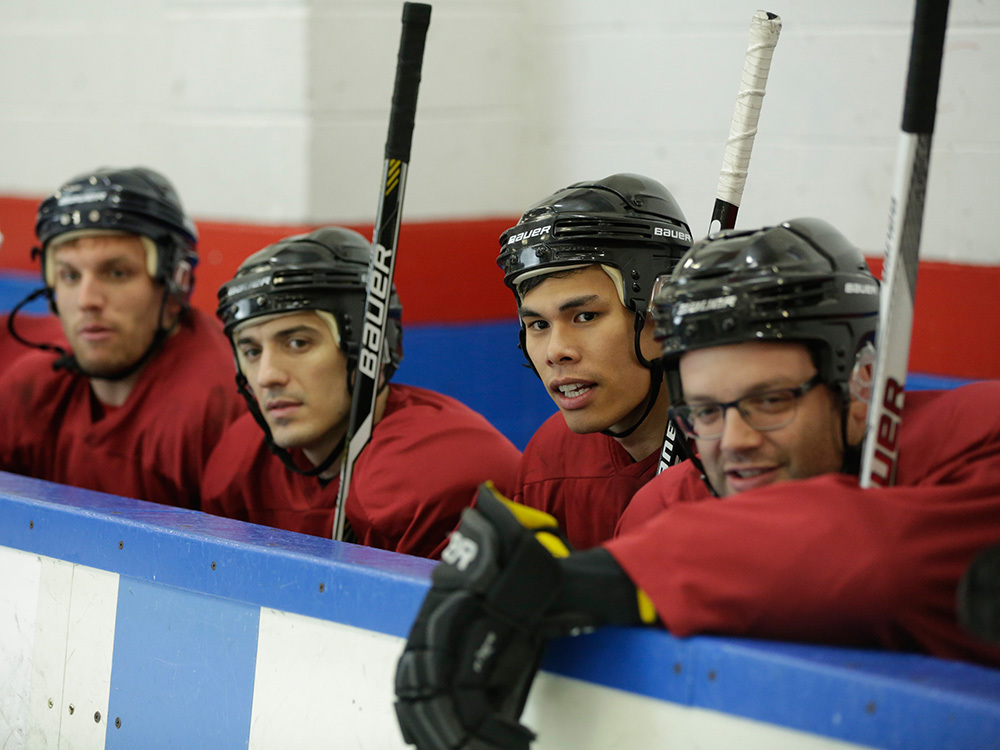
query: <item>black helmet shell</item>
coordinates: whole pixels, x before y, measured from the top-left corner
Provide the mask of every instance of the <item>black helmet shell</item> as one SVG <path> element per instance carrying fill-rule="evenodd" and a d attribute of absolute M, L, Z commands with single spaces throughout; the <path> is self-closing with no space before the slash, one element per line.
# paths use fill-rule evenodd
<path fill-rule="evenodd" d="M 342 348 L 347 356 L 349 371 L 356 367 L 360 350 L 371 251 L 369 242 L 356 231 L 340 227 L 325 227 L 306 234 L 295 235 L 268 246 L 248 257 L 241 265 L 233 278 L 219 289 L 217 315 L 222 322 L 227 336 L 231 337 L 236 326 L 258 317 L 310 310 L 322 310 L 331 313 L 337 322 Z M 402 358 L 401 305 L 394 287 L 390 298 L 386 336 L 390 359 L 386 372 L 388 379 Z"/>
<path fill-rule="evenodd" d="M 828 384 L 845 386 L 854 365 L 856 353 L 875 336 L 879 305 L 879 283 L 872 275 L 861 251 L 829 224 L 819 219 L 797 219 L 754 231 L 729 230 L 703 240 L 692 247 L 654 296 L 653 312 L 657 325 L 656 336 L 662 343 L 664 365 L 675 401 L 680 400 L 669 371 L 676 371 L 678 356 L 690 350 L 753 341 L 796 341 L 806 343 L 816 355 L 821 377 Z"/>
<path fill-rule="evenodd" d="M 178 276 L 178 270 L 183 262 L 192 270 L 197 264 L 197 228 L 185 212 L 175 188 L 163 175 L 147 167 L 103 168 L 76 176 L 67 182 L 40 204 L 37 214 L 35 231 L 41 246 L 43 279 L 45 279 L 45 255 L 52 241 L 70 232 L 104 230 L 125 232 L 149 238 L 156 244 L 157 252 L 155 279 L 170 286 Z"/>
<path fill-rule="evenodd" d="M 598 181 L 577 183 L 555 193 L 525 211 L 517 225 L 505 231 L 500 238 L 501 249 L 497 262 L 504 273 L 505 283 L 517 294 L 519 279 L 532 272 L 591 263 L 608 265 L 622 272 L 626 307 L 643 316 L 649 304 L 653 284 L 658 276 L 669 272 L 692 244 L 691 232 L 678 204 L 664 186 L 655 180 L 635 174 L 615 174 Z"/>

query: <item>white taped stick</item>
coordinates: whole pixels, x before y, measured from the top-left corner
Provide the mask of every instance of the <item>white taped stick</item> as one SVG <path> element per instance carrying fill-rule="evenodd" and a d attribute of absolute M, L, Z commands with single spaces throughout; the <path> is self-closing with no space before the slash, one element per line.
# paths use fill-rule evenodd
<path fill-rule="evenodd" d="M 721 170 L 709 233 L 713 234 L 721 230 L 733 228 L 745 185 L 763 99 L 772 58 L 782 27 L 781 18 L 775 14 L 758 9 L 751 20 L 749 32 L 749 41 L 739 90 Z"/>
<path fill-rule="evenodd" d="M 709 234 L 734 227 L 738 208 L 746 181 L 751 154 L 772 57 L 781 29 L 781 19 L 775 14 L 759 10 L 751 18 L 749 43 L 729 136 L 727 143 L 709 230 Z M 684 459 L 684 439 L 672 419 L 668 418 L 656 474 Z"/>

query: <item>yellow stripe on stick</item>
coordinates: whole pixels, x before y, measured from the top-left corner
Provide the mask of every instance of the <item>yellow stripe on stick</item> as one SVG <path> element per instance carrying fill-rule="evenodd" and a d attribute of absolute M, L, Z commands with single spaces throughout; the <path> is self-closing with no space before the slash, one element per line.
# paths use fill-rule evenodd
<path fill-rule="evenodd" d="M 402 164 L 400 160 L 396 159 L 390 159 L 387 174 L 386 187 L 385 194 L 387 195 L 399 185 L 401 169 Z"/>

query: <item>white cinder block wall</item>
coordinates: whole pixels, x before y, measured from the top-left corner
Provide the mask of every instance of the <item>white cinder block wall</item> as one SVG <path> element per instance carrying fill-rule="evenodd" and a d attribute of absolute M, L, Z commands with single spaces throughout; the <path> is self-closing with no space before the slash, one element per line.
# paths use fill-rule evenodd
<path fill-rule="evenodd" d="M 0 195 L 42 196 L 68 176 L 101 164 L 149 164 L 169 174 L 196 218 L 273 223 L 373 220 L 399 32 L 400 1 L 376 0 L 4 0 L 0 5 Z M 453 219 L 515 214 L 559 186 L 619 171 L 639 171 L 658 178 L 674 191 L 696 233 L 706 229 L 756 0 L 436 0 L 427 46 L 406 205 L 408 219 Z M 913 6 L 911 1 L 785 2 L 766 8 L 782 15 L 784 27 L 774 60 L 739 224 L 745 227 L 803 215 L 826 217 L 872 254 L 881 252 L 894 164 Z M 925 225 L 924 257 L 967 263 L 998 263 L 993 216 L 1000 176 L 1000 90 L 1000 4 L 987 0 L 952 0 Z"/>

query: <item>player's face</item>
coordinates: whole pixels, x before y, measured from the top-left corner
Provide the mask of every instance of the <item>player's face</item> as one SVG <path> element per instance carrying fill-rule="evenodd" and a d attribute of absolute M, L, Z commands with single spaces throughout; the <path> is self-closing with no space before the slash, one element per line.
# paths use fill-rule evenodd
<path fill-rule="evenodd" d="M 640 415 L 650 384 L 650 373 L 637 359 L 634 347 L 634 316 L 620 302 L 614 283 L 599 265 L 592 265 L 563 276 L 549 277 L 525 294 L 521 302 L 520 317 L 526 330 L 526 352 L 571 431 L 581 434 L 630 427 Z M 643 354 L 652 358 L 655 348 L 650 323 L 642 335 Z"/>
<path fill-rule="evenodd" d="M 327 323 L 313 310 L 266 318 L 258 323 L 253 322 L 236 330 L 234 338 L 241 370 L 247 379 L 276 444 L 285 449 L 300 448 L 314 465 L 321 463 L 333 450 L 346 431 L 351 401 L 348 384 L 346 356 L 337 344 Z"/>
<path fill-rule="evenodd" d="M 54 293 L 61 323 L 74 354 L 84 370 L 98 377 L 121 371 L 136 362 L 147 350 L 159 325 L 163 298 L 163 287 L 152 280 L 147 272 L 145 249 L 139 237 L 123 235 L 103 235 L 77 238 L 55 248 L 50 259 L 54 267 Z"/>
<path fill-rule="evenodd" d="M 709 481 L 720 496 L 727 496 L 772 483 L 839 471 L 843 461 L 840 406 L 828 387 L 820 384 L 796 400 L 794 417 L 789 424 L 771 431 L 757 431 L 747 424 L 737 409 L 730 408 L 725 411 L 721 438 L 695 441 Z M 799 387 L 817 373 L 807 347 L 801 344 L 778 342 L 752 342 L 715 347 L 687 352 L 680 359 L 680 375 L 686 403 L 727 403 L 747 396 L 777 389 Z"/>

